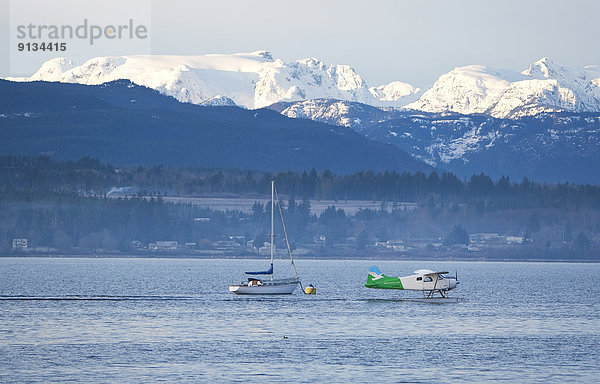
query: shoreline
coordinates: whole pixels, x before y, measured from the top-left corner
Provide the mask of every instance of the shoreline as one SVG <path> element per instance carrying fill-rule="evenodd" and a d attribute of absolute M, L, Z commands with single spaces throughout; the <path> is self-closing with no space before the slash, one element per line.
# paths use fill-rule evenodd
<path fill-rule="evenodd" d="M 399 262 L 406 261 L 449 262 L 496 262 L 500 263 L 505 262 L 532 263 L 580 263 L 599 264 L 600 260 L 588 259 L 566 259 L 544 258 L 501 258 L 481 257 L 463 258 L 455 256 L 438 257 L 409 256 L 396 257 L 384 255 L 349 257 L 337 257 L 329 255 L 315 256 L 300 255 L 293 258 L 298 261 L 303 260 L 346 261 L 395 261 Z M 85 259 L 187 259 L 210 260 L 263 260 L 256 255 L 236 255 L 214 254 L 210 255 L 198 254 L 154 254 L 150 255 L 146 254 L 113 254 L 109 253 L 97 254 L 75 254 L 53 253 L 51 254 L 1 254 L 0 259 L 19 258 L 25 259 L 30 258 Z"/>

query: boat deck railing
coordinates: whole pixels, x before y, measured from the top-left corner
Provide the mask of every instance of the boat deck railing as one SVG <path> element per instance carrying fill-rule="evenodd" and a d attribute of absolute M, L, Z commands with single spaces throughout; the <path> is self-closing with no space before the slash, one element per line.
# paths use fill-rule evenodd
<path fill-rule="evenodd" d="M 299 283 L 300 281 L 299 279 L 293 278 L 289 278 L 285 279 L 263 280 L 259 280 L 261 284 L 260 285 L 260 286 L 264 286 L 281 285 L 286 284 Z M 243 282 L 236 283 L 233 285 L 238 285 L 247 286 L 249 282 L 245 281 L 241 281 Z"/>

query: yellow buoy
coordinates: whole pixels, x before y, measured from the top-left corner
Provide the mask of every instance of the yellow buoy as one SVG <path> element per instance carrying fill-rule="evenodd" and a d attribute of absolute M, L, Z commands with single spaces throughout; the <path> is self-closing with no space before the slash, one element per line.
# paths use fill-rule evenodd
<path fill-rule="evenodd" d="M 313 295 L 316 294 L 316 288 L 311 284 L 305 288 L 305 294 L 309 294 Z"/>

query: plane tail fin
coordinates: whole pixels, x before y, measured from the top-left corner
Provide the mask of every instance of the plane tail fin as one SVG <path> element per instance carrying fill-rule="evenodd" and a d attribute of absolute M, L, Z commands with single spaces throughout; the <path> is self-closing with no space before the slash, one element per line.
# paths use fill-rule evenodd
<path fill-rule="evenodd" d="M 375 281 L 385 277 L 377 266 L 374 265 L 370 267 L 367 278 L 367 284 L 365 285 L 370 285 L 374 283 Z"/>
<path fill-rule="evenodd" d="M 404 289 L 402 283 L 401 278 L 397 277 L 393 277 L 387 276 L 382 273 L 377 266 L 371 266 L 368 273 L 367 280 L 365 287 L 369 288 L 384 289 Z"/>

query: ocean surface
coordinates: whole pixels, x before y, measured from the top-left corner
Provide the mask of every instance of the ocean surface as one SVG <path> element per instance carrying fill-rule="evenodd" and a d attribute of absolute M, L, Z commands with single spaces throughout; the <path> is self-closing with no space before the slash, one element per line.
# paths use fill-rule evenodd
<path fill-rule="evenodd" d="M 265 260 L 231 260 L 105 258 L 0 258 L 0 383 L 59 382 L 120 383 L 189 382 L 357 382 L 466 383 L 495 382 L 526 383 L 597 383 L 600 379 L 600 264 L 451 262 L 357 261 L 296 260 L 298 271 L 305 286 L 312 283 L 317 289 L 317 296 L 303 295 L 299 287 L 292 296 L 264 297 L 237 296 L 228 292 L 228 284 L 243 279 L 243 271 L 268 267 Z M 376 264 L 386 275 L 407 275 L 420 268 L 458 272 L 459 286 L 450 296 L 464 298 L 462 302 L 437 304 L 399 300 L 419 296 L 409 292 L 366 289 L 363 285 L 371 264 Z M 289 261 L 277 261 L 275 271 L 291 277 Z"/>

